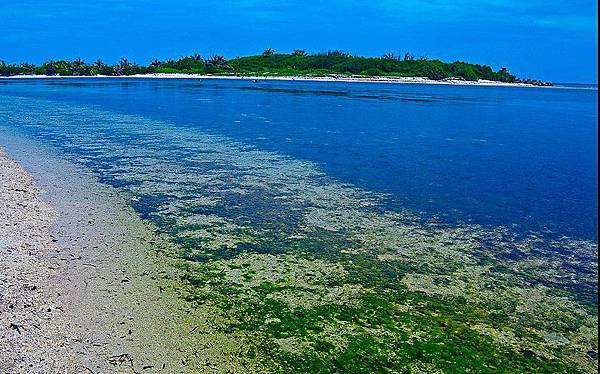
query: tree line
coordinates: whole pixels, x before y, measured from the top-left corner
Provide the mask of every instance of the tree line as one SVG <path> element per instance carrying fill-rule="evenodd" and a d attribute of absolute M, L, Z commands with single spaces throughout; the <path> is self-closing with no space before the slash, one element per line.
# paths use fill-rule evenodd
<path fill-rule="evenodd" d="M 260 55 L 240 57 L 227 59 L 220 55 L 215 55 L 205 58 L 198 54 L 182 57 L 176 60 L 170 59 L 162 61 L 155 59 L 145 66 L 137 64 L 123 57 L 118 63 L 110 65 L 98 60 L 92 63 L 88 63 L 79 58 L 73 61 L 59 60 L 48 61 L 38 66 L 28 63 L 8 64 L 0 60 L 0 76 L 30 75 L 32 74 L 54 76 L 94 76 L 98 75 L 115 76 L 160 73 L 208 74 L 265 75 L 278 76 L 317 76 L 334 75 L 424 77 L 437 80 L 451 78 L 457 78 L 472 81 L 481 79 L 513 83 L 522 82 L 537 84 L 547 84 L 541 81 L 529 80 L 521 80 L 504 68 L 497 71 L 486 65 L 473 64 L 459 61 L 449 63 L 421 56 L 417 58 L 412 53 L 397 54 L 387 53 L 380 57 L 368 57 L 354 56 L 342 51 L 333 50 L 309 55 L 305 50 L 298 49 L 290 53 L 277 53 L 269 47 Z"/>

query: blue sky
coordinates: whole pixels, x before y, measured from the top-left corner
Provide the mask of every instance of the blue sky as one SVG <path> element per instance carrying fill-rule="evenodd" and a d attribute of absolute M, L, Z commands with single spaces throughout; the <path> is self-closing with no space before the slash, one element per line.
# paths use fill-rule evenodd
<path fill-rule="evenodd" d="M 298 47 L 313 52 L 331 49 L 341 49 L 355 54 L 377 56 L 389 51 L 398 53 L 407 51 L 448 61 L 461 60 L 491 65 L 495 68 L 506 66 L 519 76 L 566 82 L 597 82 L 597 1 L 581 0 L 480 0 L 434 0 L 430 1 L 354 0 L 283 0 L 279 1 L 243 0 L 94 0 L 83 1 L 63 0 L 20 0 L 0 2 L 0 58 L 10 62 L 32 61 L 36 63 L 58 58 L 94 60 L 99 57 L 108 62 L 114 62 L 121 57 L 127 57 L 140 63 L 197 52 L 206 56 L 217 53 L 230 57 L 259 53 L 268 46 L 284 53 Z"/>

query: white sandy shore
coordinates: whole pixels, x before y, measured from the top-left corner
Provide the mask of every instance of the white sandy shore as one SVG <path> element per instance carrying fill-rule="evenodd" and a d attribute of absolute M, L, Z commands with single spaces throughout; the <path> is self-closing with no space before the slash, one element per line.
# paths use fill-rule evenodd
<path fill-rule="evenodd" d="M 434 80 L 423 77 L 353 77 L 340 75 L 336 76 L 311 77 L 305 76 L 248 76 L 226 75 L 183 74 L 182 74 L 141 74 L 125 76 L 106 76 L 102 75 L 92 76 L 57 76 L 35 75 L 23 75 L 8 77 L 0 77 L 0 79 L 61 79 L 86 78 L 90 79 L 97 78 L 118 78 L 122 79 L 133 78 L 168 79 L 200 79 L 233 80 L 268 81 L 300 81 L 323 82 L 375 83 L 396 84 L 420 84 L 443 85 L 482 86 L 528 87 L 543 87 L 525 83 L 508 83 L 488 80 L 468 81 L 460 79 L 451 78 L 440 80 Z"/>
<path fill-rule="evenodd" d="M 31 177 L 21 166 L 11 159 L 0 148 L 0 330 L 0 373 L 33 372 L 74 372 L 77 367 L 74 350 L 74 345 L 77 335 L 70 324 L 63 305 L 60 301 L 56 289 L 52 284 L 60 272 L 60 264 L 49 256 L 58 249 L 49 232 L 50 226 L 55 219 L 57 212 L 41 199 L 39 190 Z"/>
<path fill-rule="evenodd" d="M 238 350 L 240 343 L 216 330 L 213 311 L 183 303 L 177 295 L 177 272 L 160 253 L 168 248 L 147 223 L 143 222 L 113 188 L 100 184 L 91 173 L 50 152 L 37 143 L 0 131 L 0 146 L 4 146 L 10 155 L 0 149 L 0 373 L 76 373 L 235 372 L 255 372 L 251 363 L 232 359 L 230 353 Z"/>

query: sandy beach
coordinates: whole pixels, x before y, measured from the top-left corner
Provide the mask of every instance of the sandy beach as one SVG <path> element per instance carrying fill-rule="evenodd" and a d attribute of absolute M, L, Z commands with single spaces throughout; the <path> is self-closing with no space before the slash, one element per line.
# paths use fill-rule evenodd
<path fill-rule="evenodd" d="M 77 337 L 65 311 L 65 305 L 60 299 L 62 295 L 53 280 L 57 279 L 62 265 L 51 255 L 60 251 L 49 231 L 50 226 L 56 218 L 56 211 L 41 199 L 39 190 L 28 173 L 0 149 L 0 254 L 2 258 L 0 265 L 0 314 L 2 321 L 0 325 L 0 372 L 37 372 L 46 370 L 56 372 L 68 372 L 77 369 L 74 348 Z"/>
<path fill-rule="evenodd" d="M 251 364 L 232 359 L 222 348 L 229 347 L 228 352 L 235 351 L 238 343 L 215 331 L 210 310 L 192 309 L 181 302 L 175 291 L 178 276 L 162 254 L 169 250 L 149 225 L 141 221 L 112 188 L 100 184 L 86 171 L 30 144 L 2 133 L 3 144 L 8 144 L 8 152 L 0 148 L 0 254 L 3 260 L 0 267 L 0 373 L 76 373 L 85 372 L 98 373 L 115 372 L 132 373 L 208 371 L 251 371 Z"/>
<path fill-rule="evenodd" d="M 105 76 L 101 75 L 91 76 L 58 76 L 36 75 L 21 75 L 9 77 L 0 77 L 0 79 L 43 79 L 106 78 L 119 78 L 123 79 L 132 78 L 165 79 L 192 79 L 237 80 L 264 81 L 298 81 L 321 82 L 375 83 L 396 84 L 422 84 L 445 85 L 476 86 L 494 86 L 517 87 L 542 87 L 542 86 L 525 83 L 510 83 L 486 80 L 470 81 L 452 78 L 440 80 L 434 80 L 423 77 L 367 77 L 333 76 L 255 76 L 219 75 L 193 74 L 165 74 L 158 73 L 154 74 L 140 74 L 124 76 Z"/>

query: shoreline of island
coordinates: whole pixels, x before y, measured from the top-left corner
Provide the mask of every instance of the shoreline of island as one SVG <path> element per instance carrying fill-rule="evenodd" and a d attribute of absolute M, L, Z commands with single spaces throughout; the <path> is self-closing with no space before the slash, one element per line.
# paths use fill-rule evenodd
<path fill-rule="evenodd" d="M 473 81 L 457 78 L 448 78 L 437 80 L 424 77 L 409 77 L 393 76 L 371 77 L 361 77 L 340 75 L 322 76 L 311 76 L 235 75 L 192 74 L 180 73 L 150 73 L 146 74 L 118 75 L 95 75 L 91 76 L 87 75 L 30 75 L 0 76 L 0 79 L 12 80 L 31 79 L 104 79 L 108 78 L 117 79 L 185 79 L 228 80 L 243 80 L 256 82 L 263 81 L 277 81 L 326 82 L 363 83 L 398 84 L 450 85 L 451 86 L 473 86 L 496 87 L 508 87 L 557 88 L 557 86 L 547 86 L 518 82 L 513 83 L 509 82 L 494 81 L 481 79 Z"/>
<path fill-rule="evenodd" d="M 180 298 L 177 289 L 181 287 L 174 262 L 162 254 L 170 250 L 169 244 L 157 234 L 155 228 L 137 216 L 124 198 L 112 187 L 100 184 L 91 173 L 40 143 L 10 132 L 1 131 L 0 147 L 0 223 L 0 253 L 3 259 L 0 270 L 0 345 L 12 348 L 0 351 L 0 372 L 21 372 L 52 370 L 58 372 L 139 372 L 150 369 L 177 372 L 203 368 L 205 359 L 224 371 L 246 372 L 231 361 L 219 349 L 235 347 L 239 342 L 230 341 L 213 327 L 211 310 L 193 307 Z M 205 356 L 196 356 L 195 344 L 206 344 L 218 338 L 223 343 L 203 349 Z"/>

